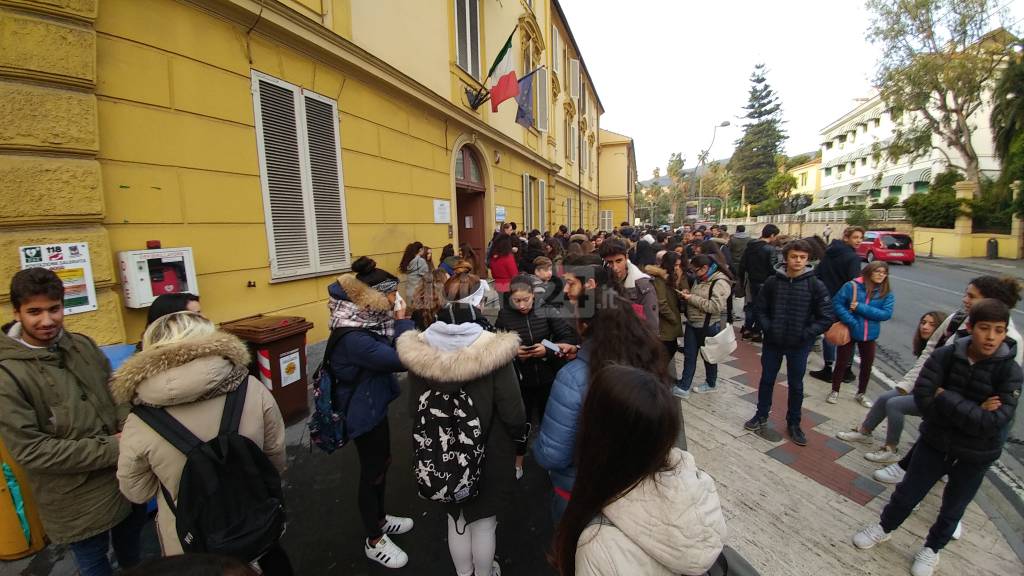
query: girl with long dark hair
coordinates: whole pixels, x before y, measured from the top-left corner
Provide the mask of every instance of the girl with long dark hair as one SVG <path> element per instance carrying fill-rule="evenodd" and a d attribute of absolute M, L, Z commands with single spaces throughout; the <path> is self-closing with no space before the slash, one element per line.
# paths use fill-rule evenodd
<path fill-rule="evenodd" d="M 691 454 L 674 447 L 681 424 L 678 407 L 662 379 L 642 369 L 613 364 L 600 369 L 593 378 L 580 417 L 577 462 L 578 481 L 556 533 L 552 561 L 560 575 L 636 574 L 653 575 L 704 574 L 715 562 L 723 548 L 727 530 L 713 478 L 698 469 Z"/>
<path fill-rule="evenodd" d="M 680 278 L 684 275 L 678 254 L 674 252 L 667 252 L 663 255 L 660 265 L 649 265 L 644 268 L 644 272 L 650 276 L 658 299 L 659 325 L 659 332 L 658 336 L 667 353 L 670 363 L 678 347 L 677 339 L 683 335 L 678 292 L 681 287 Z"/>
<path fill-rule="evenodd" d="M 408 244 L 399 265 L 399 272 L 406 275 L 405 293 L 404 297 L 406 301 L 411 301 L 416 290 L 422 280 L 429 275 L 431 268 L 424 254 L 429 251 L 421 242 L 416 241 Z"/>
<path fill-rule="evenodd" d="M 580 265 L 566 268 L 566 292 L 575 309 L 578 330 L 582 343 L 576 357 L 557 373 L 539 433 L 533 449 L 535 460 L 549 472 L 553 486 L 552 513 L 555 520 L 560 518 L 571 496 L 576 477 L 575 459 L 576 433 L 580 410 L 592 375 L 608 364 L 618 364 L 651 370 L 655 377 L 668 386 L 667 362 L 664 348 L 634 311 L 631 302 L 623 295 L 621 286 L 603 266 Z"/>
<path fill-rule="evenodd" d="M 847 282 L 834 297 L 832 303 L 837 319 L 849 328 L 851 341 L 837 349 L 836 365 L 832 375 L 832 390 L 826 399 L 828 403 L 836 403 L 843 378 L 852 361 L 854 345 L 858 348 L 861 360 L 856 401 L 869 409 L 873 404 L 865 395 L 872 368 L 876 349 L 876 341 L 880 334 L 881 322 L 891 319 L 894 306 L 894 297 L 889 286 L 889 266 L 885 262 L 875 261 L 864 267 L 859 278 Z"/>
<path fill-rule="evenodd" d="M 495 285 L 495 290 L 500 293 L 504 293 L 508 291 L 509 283 L 519 272 L 514 253 L 513 252 L 514 242 L 512 237 L 508 235 L 499 235 L 495 240 L 493 244 L 490 259 L 490 266 Z"/>

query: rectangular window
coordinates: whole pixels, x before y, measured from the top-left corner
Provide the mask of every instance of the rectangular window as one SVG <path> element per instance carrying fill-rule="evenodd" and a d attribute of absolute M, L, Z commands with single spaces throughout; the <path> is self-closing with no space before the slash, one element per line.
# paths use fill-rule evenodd
<path fill-rule="evenodd" d="M 581 83 L 581 87 L 579 91 L 579 98 L 580 118 L 586 118 L 588 113 L 587 99 L 587 90 L 585 84 Z"/>
<path fill-rule="evenodd" d="M 604 210 L 600 211 L 599 224 L 599 230 L 610 232 L 613 228 L 612 211 L 610 210 Z"/>
<path fill-rule="evenodd" d="M 533 215 L 534 211 L 533 206 L 532 181 L 529 173 L 522 173 L 523 212 L 522 229 L 528 231 L 532 229 L 534 221 Z"/>
<path fill-rule="evenodd" d="M 344 191 L 341 162 L 337 103 L 333 100 L 253 70 L 252 84 L 260 174 L 271 264 L 271 278 L 278 279 L 340 271 L 348 268 L 350 264 Z"/>
<path fill-rule="evenodd" d="M 481 80 L 481 74 L 479 40 L 479 13 L 478 0 L 455 0 L 456 26 L 456 42 L 457 62 L 459 66 L 477 80 Z"/>
<path fill-rule="evenodd" d="M 540 68 L 536 73 L 535 96 L 537 100 L 536 113 L 536 125 L 537 129 L 543 132 L 547 132 L 549 124 L 549 114 L 548 109 L 549 103 L 548 72 L 546 68 Z"/>
<path fill-rule="evenodd" d="M 541 232 L 547 231 L 547 184 L 545 180 L 539 178 L 538 183 L 537 203 L 536 201 L 538 218 L 537 227 Z"/>
<path fill-rule="evenodd" d="M 579 151 L 579 129 L 574 119 L 570 119 L 570 123 L 571 123 L 569 136 L 570 162 L 573 163 L 577 162 Z"/>
<path fill-rule="evenodd" d="M 802 187 L 806 187 L 807 186 L 808 174 L 805 172 L 801 174 L 800 186 Z"/>
<path fill-rule="evenodd" d="M 831 150 L 833 147 L 833 143 L 831 142 L 826 142 L 825 145 L 825 149 L 827 150 Z"/>
<path fill-rule="evenodd" d="M 827 177 L 831 176 L 832 168 L 829 167 L 824 169 L 824 175 Z"/>
<path fill-rule="evenodd" d="M 580 63 L 578 59 L 570 58 L 568 70 L 569 74 L 568 82 L 570 89 L 570 97 L 574 99 L 579 99 L 580 97 L 581 80 L 580 75 Z"/>
<path fill-rule="evenodd" d="M 569 197 L 566 200 L 566 225 L 570 232 L 573 230 L 573 215 L 574 211 L 573 204 L 573 198 Z"/>
<path fill-rule="evenodd" d="M 550 52 L 551 56 L 551 64 L 552 72 L 556 75 L 560 73 L 562 68 L 561 64 L 562 54 L 561 47 L 562 45 L 560 35 L 556 26 L 552 25 L 551 48 Z"/>

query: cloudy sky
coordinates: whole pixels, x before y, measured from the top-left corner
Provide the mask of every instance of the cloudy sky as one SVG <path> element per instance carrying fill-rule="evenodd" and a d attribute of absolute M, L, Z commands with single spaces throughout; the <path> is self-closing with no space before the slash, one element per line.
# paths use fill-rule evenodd
<path fill-rule="evenodd" d="M 631 0 L 560 0 L 604 108 L 601 127 L 634 137 L 640 179 L 648 179 L 656 165 L 664 173 L 670 153 L 681 152 L 691 166 L 699 151 L 709 146 L 715 125 L 728 120 L 732 126 L 718 129 L 711 158 L 728 158 L 740 134 L 741 116 L 748 97 L 749 77 L 756 63 L 763 62 L 768 66 L 768 81 L 780 98 L 789 138 L 785 146 L 790 155 L 818 149 L 820 130 L 855 106 L 857 99 L 869 95 L 878 50 L 864 39 L 869 20 L 862 0 Z M 1024 18 L 1024 0 L 995 0 L 1008 8 L 1010 24 Z"/>

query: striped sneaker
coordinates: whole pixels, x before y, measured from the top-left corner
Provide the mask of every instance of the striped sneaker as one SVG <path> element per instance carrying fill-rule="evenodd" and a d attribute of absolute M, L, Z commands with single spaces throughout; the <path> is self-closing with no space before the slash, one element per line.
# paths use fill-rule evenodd
<path fill-rule="evenodd" d="M 414 525 L 413 519 L 409 518 L 386 515 L 384 524 L 381 528 L 382 532 L 386 534 L 397 535 L 404 534 L 413 529 Z"/>
<path fill-rule="evenodd" d="M 366 557 L 377 562 L 388 568 L 396 569 L 404 567 L 408 561 L 408 557 L 406 553 L 389 539 L 385 533 L 375 546 L 371 546 L 368 540 L 364 543 L 364 549 Z"/>

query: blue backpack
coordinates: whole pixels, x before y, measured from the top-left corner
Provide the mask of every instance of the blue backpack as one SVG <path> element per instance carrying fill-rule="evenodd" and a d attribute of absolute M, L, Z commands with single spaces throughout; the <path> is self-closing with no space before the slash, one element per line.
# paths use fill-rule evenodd
<path fill-rule="evenodd" d="M 359 371 L 352 382 L 340 380 L 334 376 L 330 363 L 332 353 L 343 337 L 350 332 L 363 330 L 359 328 L 334 328 L 330 335 L 321 364 L 313 375 L 315 386 L 313 392 L 314 411 L 308 423 L 311 444 L 330 454 L 346 445 L 350 439 L 347 428 L 347 415 L 359 376 Z"/>

